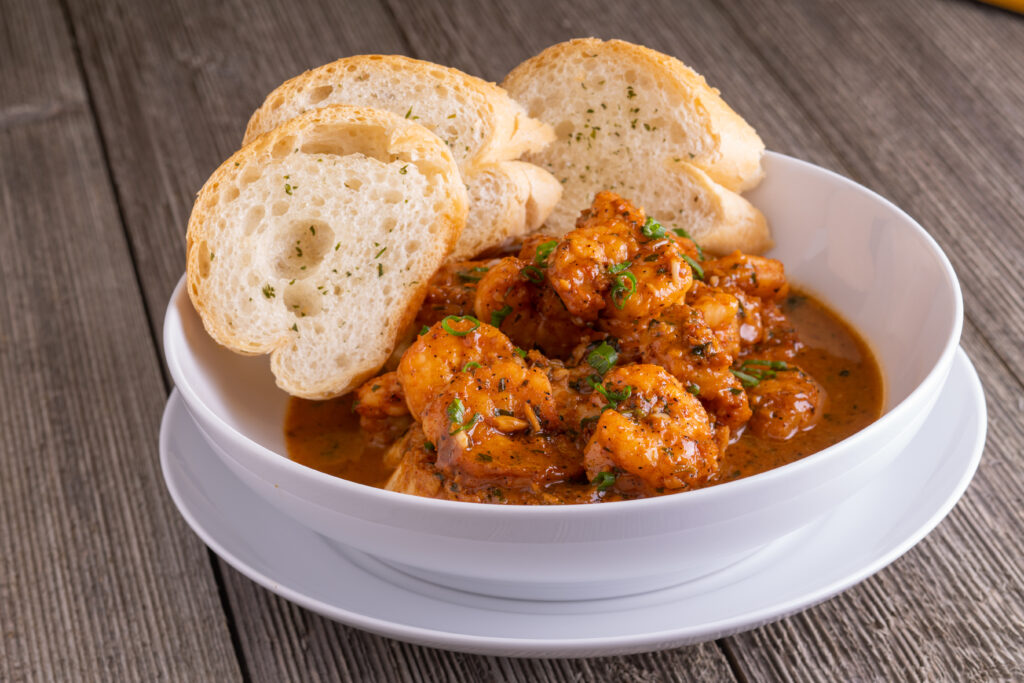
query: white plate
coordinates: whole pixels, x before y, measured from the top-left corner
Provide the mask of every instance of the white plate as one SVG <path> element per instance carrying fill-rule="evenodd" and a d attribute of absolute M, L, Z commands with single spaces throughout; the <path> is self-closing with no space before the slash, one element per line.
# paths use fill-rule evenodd
<path fill-rule="evenodd" d="M 161 462 L 167 486 L 182 515 L 204 542 L 236 569 L 278 595 L 339 622 L 404 641 L 466 652 L 513 656 L 550 657 L 609 655 L 663 649 L 710 639 L 753 628 L 821 602 L 884 568 L 919 541 L 945 517 L 965 490 L 980 460 L 986 429 L 986 410 L 980 380 L 965 353 L 959 349 L 949 379 L 924 427 L 881 480 L 869 485 L 834 512 L 723 571 L 671 588 L 623 598 L 584 601 L 540 602 L 495 598 L 443 588 L 400 573 L 318 535 L 271 507 L 231 474 L 208 447 L 175 391 L 167 403 L 160 435 Z"/>

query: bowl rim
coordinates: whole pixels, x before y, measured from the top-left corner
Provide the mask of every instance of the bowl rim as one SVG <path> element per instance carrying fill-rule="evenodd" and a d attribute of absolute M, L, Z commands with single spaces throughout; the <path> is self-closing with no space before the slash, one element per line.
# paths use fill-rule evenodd
<path fill-rule="evenodd" d="M 424 511 L 443 512 L 461 511 L 481 517 L 498 519 L 543 517 L 570 514 L 586 518 L 614 515 L 685 504 L 692 505 L 709 498 L 738 495 L 772 486 L 777 479 L 791 477 L 839 457 L 858 441 L 862 441 L 902 420 L 949 368 L 959 344 L 963 323 L 963 302 L 960 284 L 950 261 L 937 242 L 916 220 L 892 202 L 870 189 L 829 169 L 781 153 L 766 151 L 765 158 L 822 174 L 848 189 L 864 193 L 870 198 L 895 211 L 924 242 L 940 265 L 953 300 L 953 323 L 938 359 L 926 375 L 908 395 L 874 422 L 835 444 L 791 463 L 754 475 L 704 488 L 661 496 L 596 504 L 515 505 L 434 499 L 371 487 L 328 474 L 301 464 L 256 442 L 229 424 L 206 404 L 185 378 L 171 339 L 172 322 L 177 313 L 176 304 L 182 296 L 187 297 L 185 274 L 181 277 L 173 290 L 165 313 L 163 330 L 164 356 L 175 384 L 190 409 L 200 410 L 239 446 L 273 468 L 283 468 L 291 474 L 337 488 L 338 494 L 378 499 L 387 503 Z"/>

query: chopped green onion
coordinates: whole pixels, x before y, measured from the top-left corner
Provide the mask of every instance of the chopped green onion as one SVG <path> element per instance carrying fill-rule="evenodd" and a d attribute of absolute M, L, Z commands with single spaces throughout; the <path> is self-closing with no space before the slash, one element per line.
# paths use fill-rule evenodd
<path fill-rule="evenodd" d="M 507 304 L 500 309 L 491 313 L 491 317 L 490 324 L 494 327 L 500 327 L 503 321 L 513 310 L 510 306 Z"/>
<path fill-rule="evenodd" d="M 694 383 L 690 383 L 687 387 L 688 392 L 695 396 L 699 396 L 700 392 L 700 386 Z"/>
<path fill-rule="evenodd" d="M 529 265 L 522 268 L 520 272 L 523 277 L 532 283 L 537 284 L 542 284 L 544 281 L 544 275 L 542 270 L 535 266 Z"/>
<path fill-rule="evenodd" d="M 706 260 L 705 255 L 701 247 L 692 237 L 685 229 L 677 228 L 672 231 L 677 235 L 683 237 L 692 241 L 697 249 L 698 250 L 699 258 L 702 260 Z"/>
<path fill-rule="evenodd" d="M 424 324 L 419 332 L 419 337 L 428 333 L 430 329 L 428 326 L 425 325 Z"/>
<path fill-rule="evenodd" d="M 618 404 L 628 399 L 632 394 L 632 386 L 627 385 L 620 391 L 609 390 L 592 376 L 588 378 L 593 389 L 602 395 L 608 402 L 602 409 L 613 408 L 617 408 Z"/>
<path fill-rule="evenodd" d="M 596 487 L 598 491 L 604 491 L 611 487 L 615 483 L 617 476 L 613 473 L 609 471 L 602 471 L 597 474 L 591 482 Z"/>
<path fill-rule="evenodd" d="M 608 272 L 613 275 L 613 280 L 610 292 L 613 303 L 620 310 L 624 308 L 625 302 L 637 290 L 637 279 L 631 272 L 624 270 L 631 265 L 631 262 L 627 261 L 608 268 Z"/>
<path fill-rule="evenodd" d="M 536 265 L 543 268 L 547 266 L 547 259 L 551 253 L 558 245 L 558 240 L 549 240 L 537 246 L 534 259 Z"/>
<path fill-rule="evenodd" d="M 462 367 L 462 372 L 469 372 L 474 369 L 481 367 L 480 363 L 472 361 L 467 363 Z"/>
<path fill-rule="evenodd" d="M 514 348 L 514 353 L 518 356 L 522 358 L 526 358 L 527 356 L 527 352 L 521 348 L 517 347 Z"/>
<path fill-rule="evenodd" d="M 463 422 L 465 415 L 465 408 L 460 398 L 456 398 L 446 407 L 446 414 L 451 424 L 460 424 Z"/>
<path fill-rule="evenodd" d="M 704 280 L 704 271 L 700 264 L 687 254 L 683 254 L 683 259 L 690 265 L 693 272 L 694 276 L 697 280 Z"/>
<path fill-rule="evenodd" d="M 626 261 L 609 267 L 607 272 L 614 275 L 628 268 L 632 265 L 631 261 Z"/>
<path fill-rule="evenodd" d="M 617 362 L 618 356 L 616 349 L 605 341 L 602 341 L 600 345 L 590 352 L 587 357 L 587 361 L 590 366 L 602 376 L 608 372 Z"/>
<path fill-rule="evenodd" d="M 663 238 L 666 234 L 665 228 L 658 222 L 651 217 L 649 215 L 641 228 L 642 233 L 646 238 L 656 239 Z"/>
<path fill-rule="evenodd" d="M 482 275 L 476 275 L 473 273 L 486 273 L 490 269 L 487 267 L 478 266 L 470 269 L 467 271 L 459 271 L 455 274 L 462 280 L 468 282 L 477 282 L 482 279 Z"/>
<path fill-rule="evenodd" d="M 450 334 L 459 337 L 463 337 L 477 330 L 480 326 L 480 321 L 474 317 L 469 315 L 460 316 L 450 315 L 442 319 L 441 323 L 444 330 Z M 469 321 L 473 326 L 467 330 L 457 330 L 451 326 L 451 322 L 459 323 Z"/>
<path fill-rule="evenodd" d="M 752 387 L 756 386 L 760 383 L 761 379 L 740 370 L 730 369 L 730 370 L 741 382 L 745 387 Z"/>
<path fill-rule="evenodd" d="M 710 342 L 707 342 L 691 347 L 691 354 L 700 357 L 704 357 L 708 349 L 712 343 Z"/>
<path fill-rule="evenodd" d="M 766 366 L 774 370 L 781 370 L 783 371 L 791 369 L 786 362 L 782 361 L 761 359 L 751 359 L 743 362 L 741 367 L 746 368 L 749 366 Z"/>

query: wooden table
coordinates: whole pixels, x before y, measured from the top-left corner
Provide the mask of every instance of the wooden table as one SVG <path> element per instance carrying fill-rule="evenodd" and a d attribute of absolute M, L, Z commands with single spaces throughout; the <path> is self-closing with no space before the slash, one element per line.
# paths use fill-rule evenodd
<path fill-rule="evenodd" d="M 525 680 L 1024 679 L 1024 234 L 1024 17 L 968 1 L 747 3 L 736 0 L 640 3 L 509 0 L 494 4 L 416 0 L 278 2 L 169 0 L 144 8 L 126 0 L 4 0 L 0 17 L 0 673 L 0 680 Z M 207 550 L 177 514 L 161 481 L 155 440 L 170 381 L 161 361 L 160 332 L 165 303 L 184 266 L 184 231 L 194 195 L 209 173 L 238 146 L 249 114 L 277 83 L 309 67 L 357 52 L 401 53 L 437 61 L 498 82 L 513 65 L 556 41 L 587 35 L 622 37 L 676 55 L 708 77 L 772 148 L 836 170 L 880 192 L 914 215 L 944 247 L 962 280 L 967 309 L 962 343 L 983 377 L 990 412 L 989 437 L 981 467 L 965 498 L 934 533 L 890 568 L 825 604 L 754 631 L 674 651 L 616 658 L 540 661 L 464 655 L 403 644 L 326 621 L 256 586 Z"/>

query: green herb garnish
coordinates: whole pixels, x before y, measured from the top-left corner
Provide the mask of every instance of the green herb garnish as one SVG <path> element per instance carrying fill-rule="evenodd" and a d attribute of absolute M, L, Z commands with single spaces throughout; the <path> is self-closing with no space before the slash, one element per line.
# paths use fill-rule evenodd
<path fill-rule="evenodd" d="M 692 237 L 685 229 L 677 228 L 672 231 L 677 235 L 683 237 L 690 240 L 698 250 L 699 258 L 702 260 L 706 260 L 706 258 L 702 248 Z"/>
<path fill-rule="evenodd" d="M 480 363 L 473 361 L 467 363 L 462 367 L 462 372 L 469 372 L 474 369 L 481 367 Z"/>
<path fill-rule="evenodd" d="M 611 487 L 615 482 L 618 476 L 609 471 L 602 471 L 597 474 L 591 482 L 596 487 L 598 491 L 604 491 Z"/>
<path fill-rule="evenodd" d="M 666 231 L 662 225 L 651 217 L 647 217 L 645 222 L 641 228 L 641 231 L 644 236 L 651 239 L 657 239 L 665 237 Z"/>
<path fill-rule="evenodd" d="M 481 418 L 478 413 L 474 413 L 468 422 L 463 423 L 465 416 L 465 407 L 459 398 L 456 398 L 447 406 L 446 413 L 450 422 L 453 426 L 458 425 L 448 434 L 453 435 L 471 429 Z"/>
<path fill-rule="evenodd" d="M 632 273 L 626 270 L 632 265 L 630 261 L 626 261 L 607 268 L 608 272 L 613 278 L 610 294 L 614 305 L 620 310 L 624 308 L 625 302 L 636 291 L 637 285 L 637 279 Z"/>
<path fill-rule="evenodd" d="M 588 354 L 587 359 L 588 364 L 597 372 L 602 376 L 608 372 L 615 364 L 618 358 L 618 353 L 614 347 L 603 340 L 597 347 Z"/>
<path fill-rule="evenodd" d="M 627 385 L 622 389 L 617 391 L 608 389 L 601 383 L 592 376 L 587 379 L 595 391 L 599 393 L 605 398 L 608 403 L 602 407 L 602 411 L 609 408 L 617 408 L 620 403 L 628 399 L 632 394 L 632 386 Z"/>
<path fill-rule="evenodd" d="M 549 240 L 537 246 L 534 259 L 536 265 L 543 268 L 547 266 L 547 259 L 558 244 L 558 240 Z"/>
<path fill-rule="evenodd" d="M 532 283 L 540 285 L 544 283 L 544 275 L 541 269 L 532 265 L 524 266 L 520 272 L 520 273 L 524 278 Z"/>
<path fill-rule="evenodd" d="M 472 268 L 467 271 L 457 271 L 456 274 L 459 279 L 468 282 L 477 282 L 481 280 L 483 276 L 475 273 L 485 273 L 489 271 L 488 267 L 477 266 Z"/>
<path fill-rule="evenodd" d="M 693 272 L 694 276 L 697 280 L 704 280 L 704 273 L 703 269 L 700 264 L 687 254 L 683 254 L 683 258 L 690 266 Z"/>
<path fill-rule="evenodd" d="M 778 371 L 786 371 L 794 369 L 783 361 L 760 359 L 751 359 L 743 362 L 739 369 L 730 369 L 731 373 L 739 379 L 744 386 L 749 387 L 757 386 L 762 380 L 775 378 Z"/>
<path fill-rule="evenodd" d="M 491 313 L 491 317 L 490 324 L 494 327 L 499 327 L 507 316 L 512 313 L 512 308 L 507 304 L 500 309 Z"/>
<path fill-rule="evenodd" d="M 463 337 L 477 330 L 480 326 L 480 321 L 475 317 L 468 315 L 460 316 L 450 315 L 441 320 L 441 325 L 445 331 L 455 336 Z M 460 323 L 468 321 L 472 324 L 472 327 L 466 330 L 458 330 L 452 327 L 451 323 Z"/>

